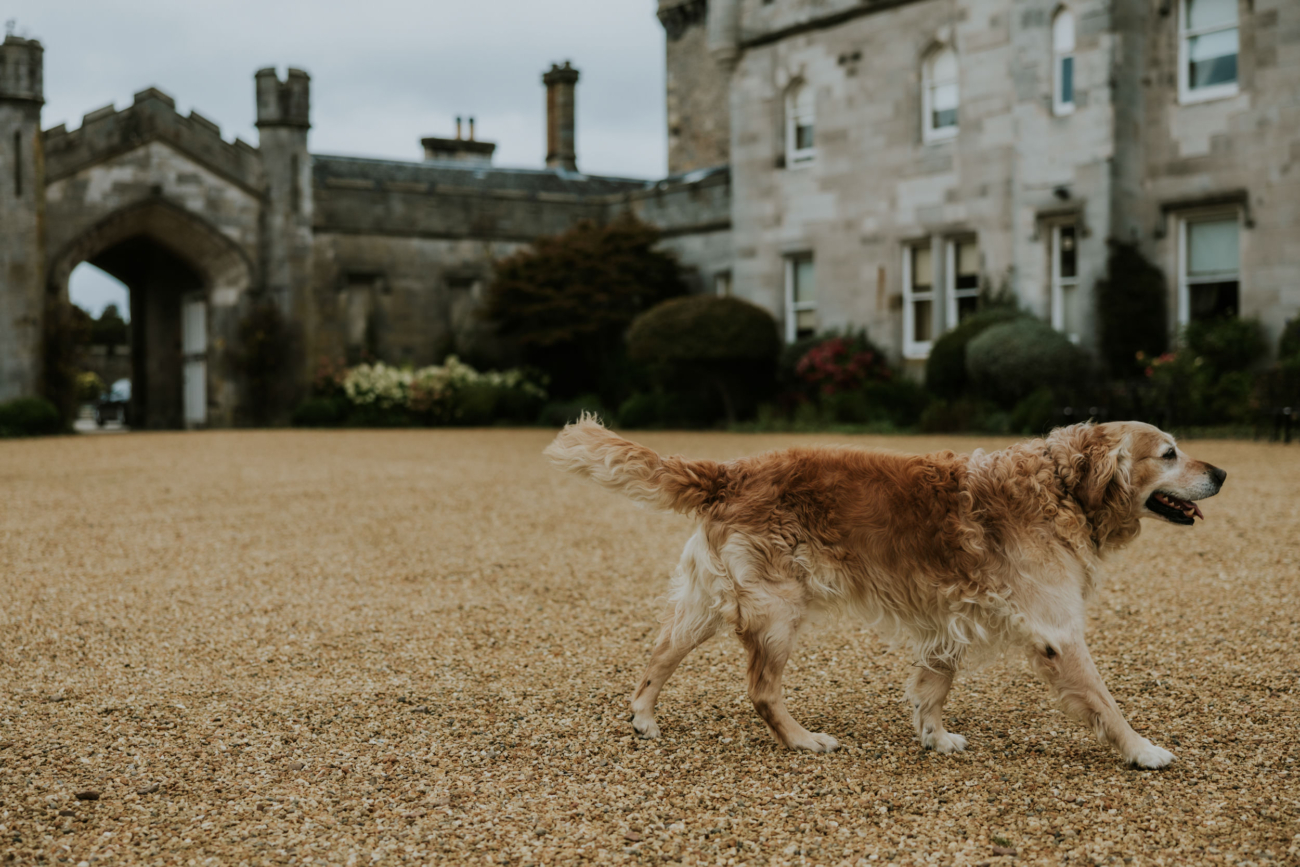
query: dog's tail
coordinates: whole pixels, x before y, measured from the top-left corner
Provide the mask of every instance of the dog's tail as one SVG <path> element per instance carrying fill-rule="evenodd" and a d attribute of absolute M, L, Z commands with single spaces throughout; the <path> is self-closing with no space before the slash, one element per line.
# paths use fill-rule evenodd
<path fill-rule="evenodd" d="M 577 422 L 567 425 L 543 452 L 554 465 L 567 471 L 590 478 L 603 486 L 650 506 L 692 515 L 719 501 L 726 484 L 726 471 L 722 464 L 709 460 L 690 460 L 677 456 L 663 457 L 651 449 L 624 439 L 606 429 L 593 414 L 584 413 Z"/>

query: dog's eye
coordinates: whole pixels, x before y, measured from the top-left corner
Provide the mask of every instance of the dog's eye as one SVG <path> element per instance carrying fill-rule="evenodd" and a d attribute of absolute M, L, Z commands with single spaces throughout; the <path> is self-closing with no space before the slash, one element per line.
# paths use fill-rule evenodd
<path fill-rule="evenodd" d="M 1167 460 L 1172 460 L 1176 458 L 1176 450 L 1170 447 L 1161 457 Z"/>

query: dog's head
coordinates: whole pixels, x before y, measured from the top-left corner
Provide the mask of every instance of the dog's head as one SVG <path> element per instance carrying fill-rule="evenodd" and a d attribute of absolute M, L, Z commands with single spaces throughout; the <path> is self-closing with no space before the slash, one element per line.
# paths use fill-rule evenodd
<path fill-rule="evenodd" d="M 1099 544 L 1112 537 L 1131 538 L 1141 518 L 1154 516 L 1174 524 L 1191 525 L 1201 513 L 1195 502 L 1218 493 L 1226 477 L 1226 471 L 1191 458 L 1180 450 L 1172 436 L 1153 426 L 1138 422 L 1118 422 L 1102 424 L 1080 424 L 1055 430 L 1047 439 L 1048 451 L 1069 494 L 1082 506 Z"/>

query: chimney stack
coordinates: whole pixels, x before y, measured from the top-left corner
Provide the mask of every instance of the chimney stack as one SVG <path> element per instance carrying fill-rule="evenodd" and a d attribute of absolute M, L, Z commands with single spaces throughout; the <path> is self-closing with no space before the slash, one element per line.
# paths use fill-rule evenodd
<path fill-rule="evenodd" d="M 455 135 L 456 140 L 462 140 L 462 120 L 461 116 L 456 116 L 456 137 Z"/>
<path fill-rule="evenodd" d="M 575 90 L 579 75 L 578 70 L 573 69 L 569 61 L 565 61 L 563 67 L 553 64 L 551 70 L 543 75 L 542 80 L 547 89 L 547 146 L 546 165 L 551 168 L 559 168 L 576 172 L 575 133 Z"/>
<path fill-rule="evenodd" d="M 473 116 L 470 116 L 468 120 L 469 135 L 469 139 L 471 142 L 475 140 L 475 120 Z"/>

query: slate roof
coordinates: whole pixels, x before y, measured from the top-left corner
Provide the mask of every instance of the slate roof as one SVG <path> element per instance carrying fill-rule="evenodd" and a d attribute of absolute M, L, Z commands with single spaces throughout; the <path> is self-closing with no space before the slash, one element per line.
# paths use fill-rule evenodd
<path fill-rule="evenodd" d="M 589 175 L 558 169 L 518 169 L 489 166 L 462 165 L 448 161 L 427 161 L 415 162 L 317 154 L 312 156 L 314 183 L 329 187 L 331 181 L 371 181 L 378 190 L 388 183 L 429 184 L 431 192 L 438 186 L 454 188 L 458 190 L 511 191 L 518 193 L 551 193 L 581 196 L 604 196 L 646 189 L 656 182 L 647 180 Z"/>

